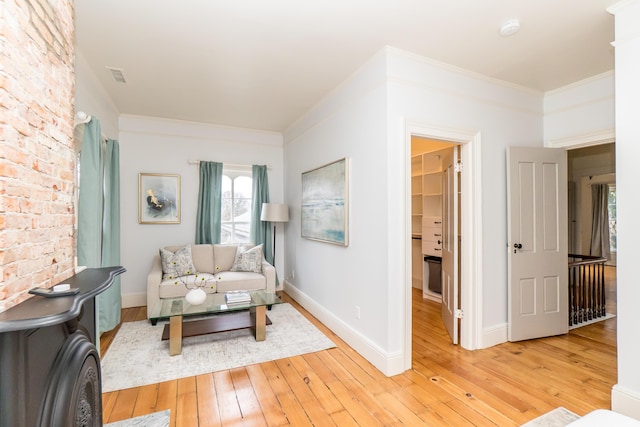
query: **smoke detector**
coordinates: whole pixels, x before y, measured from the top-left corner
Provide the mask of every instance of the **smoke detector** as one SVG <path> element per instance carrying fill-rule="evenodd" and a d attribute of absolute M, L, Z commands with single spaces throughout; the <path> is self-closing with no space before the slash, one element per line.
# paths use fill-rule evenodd
<path fill-rule="evenodd" d="M 500 35 L 506 37 L 514 34 L 518 32 L 520 28 L 520 23 L 518 19 L 513 19 L 506 22 L 501 26 L 499 31 Z"/>

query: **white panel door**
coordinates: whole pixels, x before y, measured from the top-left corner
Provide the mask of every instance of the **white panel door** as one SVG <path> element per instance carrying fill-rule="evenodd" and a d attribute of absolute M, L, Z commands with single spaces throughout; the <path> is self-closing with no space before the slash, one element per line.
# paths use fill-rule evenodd
<path fill-rule="evenodd" d="M 568 307 L 567 188 L 566 151 L 562 149 L 511 147 L 507 151 L 508 174 L 508 316 L 508 341 L 516 341 L 568 333 Z"/>
<path fill-rule="evenodd" d="M 442 227 L 442 300 L 441 308 L 443 322 L 454 344 L 458 344 L 459 338 L 459 320 L 456 314 L 460 304 L 459 299 L 458 238 L 458 216 L 459 212 L 458 205 L 459 201 L 458 194 L 458 174 L 455 167 L 458 156 L 458 146 L 454 146 L 452 150 L 447 150 L 443 156 Z"/>

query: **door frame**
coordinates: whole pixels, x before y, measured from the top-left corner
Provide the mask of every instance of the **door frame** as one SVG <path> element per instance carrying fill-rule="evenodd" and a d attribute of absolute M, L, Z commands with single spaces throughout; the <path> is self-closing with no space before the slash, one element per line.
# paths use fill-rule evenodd
<path fill-rule="evenodd" d="M 481 149 L 481 132 L 475 131 L 445 128 L 414 122 L 406 122 L 405 151 L 405 267 L 405 338 L 404 343 L 405 369 L 412 369 L 412 308 L 411 247 L 411 137 L 416 136 L 449 142 L 460 145 L 460 156 L 463 166 L 461 181 L 461 234 L 463 238 L 459 249 L 461 253 L 461 272 L 460 276 L 461 308 L 464 314 L 460 326 L 460 345 L 467 350 L 481 348 L 483 306 L 482 255 L 482 186 L 480 157 Z"/>

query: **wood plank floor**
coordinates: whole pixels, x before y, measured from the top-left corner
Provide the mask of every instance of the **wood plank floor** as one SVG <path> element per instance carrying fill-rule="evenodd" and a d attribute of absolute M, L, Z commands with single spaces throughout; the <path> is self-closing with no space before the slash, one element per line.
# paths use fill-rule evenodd
<path fill-rule="evenodd" d="M 440 318 L 438 304 L 422 299 L 419 290 L 413 289 L 413 369 L 391 378 L 385 376 L 286 295 L 282 298 L 294 306 L 337 344 L 336 348 L 311 354 L 161 383 L 103 394 L 103 421 L 107 423 L 167 409 L 171 410 L 171 426 L 401 426 L 518 426 L 561 405 L 581 416 L 595 408 L 610 408 L 610 390 L 616 381 L 616 318 L 572 330 L 568 335 L 500 345 L 485 350 L 467 351 L 451 344 Z M 123 322 L 146 319 L 145 308 L 123 310 Z M 102 335 L 101 346 L 103 354 L 107 351 L 115 332 Z"/>

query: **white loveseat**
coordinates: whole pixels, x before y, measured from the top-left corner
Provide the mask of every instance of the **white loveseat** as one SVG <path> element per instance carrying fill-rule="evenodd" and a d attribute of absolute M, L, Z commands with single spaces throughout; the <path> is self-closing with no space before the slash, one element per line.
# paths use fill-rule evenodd
<path fill-rule="evenodd" d="M 172 298 L 185 296 L 188 290 L 186 283 L 192 287 L 195 280 L 207 282 L 203 289 L 208 293 L 264 289 L 275 293 L 276 283 L 276 269 L 261 256 L 261 263 L 255 271 L 236 271 L 242 268 L 238 261 L 237 256 L 242 256 L 243 250 L 256 249 L 252 244 L 193 244 L 191 245 L 169 246 L 164 248 L 153 258 L 152 267 L 147 279 L 147 310 L 148 314 L 163 298 Z M 163 262 L 160 252 L 165 252 L 165 268 L 167 263 L 167 255 L 189 252 L 190 248 L 190 254 L 197 277 L 190 270 L 188 275 L 180 275 L 173 271 L 163 271 Z M 238 246 L 242 246 L 239 252 Z"/>

